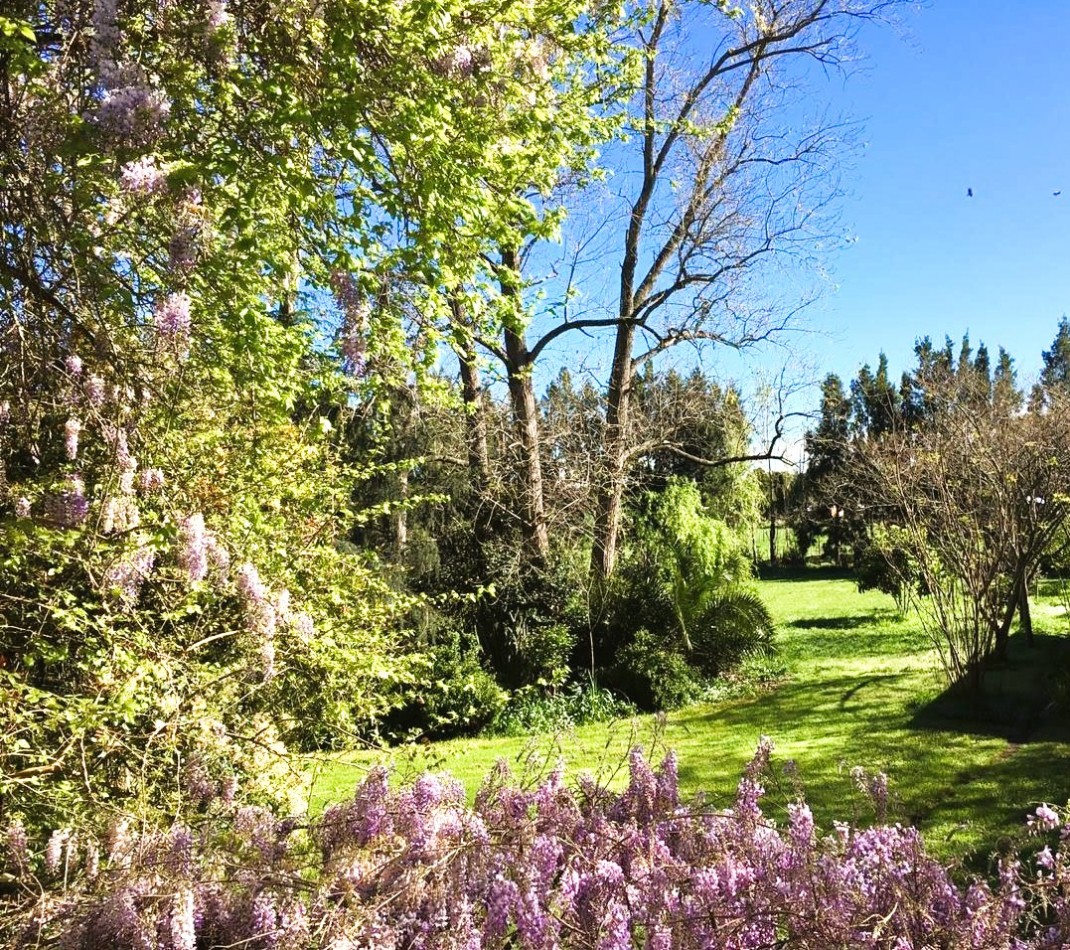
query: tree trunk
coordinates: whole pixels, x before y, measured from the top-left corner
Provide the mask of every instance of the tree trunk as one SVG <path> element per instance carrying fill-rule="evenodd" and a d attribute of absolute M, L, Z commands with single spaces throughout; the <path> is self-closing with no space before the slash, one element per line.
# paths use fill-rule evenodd
<path fill-rule="evenodd" d="M 522 521 L 524 537 L 530 555 L 537 561 L 545 561 L 549 555 L 549 536 L 541 464 L 541 440 L 538 407 L 534 392 L 532 377 L 532 361 L 523 332 L 506 324 L 504 336 L 511 407 L 520 448 L 523 501 Z M 518 318 L 521 311 L 518 287 L 514 276 L 518 270 L 515 252 L 504 248 L 501 252 L 503 271 L 500 283 L 503 296 L 513 303 Z"/>
<path fill-rule="evenodd" d="M 467 320 L 463 305 L 456 297 L 452 297 L 450 303 L 456 325 L 460 328 L 458 335 L 459 342 L 455 344 L 459 365 L 466 416 L 466 437 L 470 475 L 482 492 L 489 486 L 490 468 L 486 416 L 475 346 L 467 328 Z"/>
<path fill-rule="evenodd" d="M 596 510 L 591 565 L 592 577 L 596 587 L 603 586 L 615 569 L 627 465 L 630 398 L 633 377 L 632 354 L 634 330 L 630 323 L 618 326 L 612 370 L 607 398 L 605 441 L 605 472 Z"/>
<path fill-rule="evenodd" d="M 1034 637 L 1029 600 L 1028 575 L 1023 571 L 1019 582 L 1018 607 L 1020 625 L 1024 635 L 1026 645 L 1030 647 L 1034 646 Z"/>

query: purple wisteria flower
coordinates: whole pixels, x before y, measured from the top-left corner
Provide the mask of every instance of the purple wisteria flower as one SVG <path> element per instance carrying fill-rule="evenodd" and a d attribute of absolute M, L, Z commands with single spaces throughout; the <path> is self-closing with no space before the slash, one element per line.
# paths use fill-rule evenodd
<path fill-rule="evenodd" d="M 69 375 L 76 378 L 81 376 L 83 369 L 83 362 L 80 356 L 73 354 L 65 358 L 65 367 Z"/>
<path fill-rule="evenodd" d="M 203 515 L 198 511 L 180 520 L 178 561 L 180 565 L 186 573 L 188 580 L 192 583 L 203 580 L 207 575 L 209 567 L 207 545 L 207 535 Z"/>
<path fill-rule="evenodd" d="M 78 527 L 84 522 L 88 514 L 89 503 L 85 495 L 85 484 L 80 475 L 73 475 L 67 479 L 65 487 L 45 495 L 45 509 L 48 519 L 59 527 L 70 528 Z"/>
<path fill-rule="evenodd" d="M 162 127 L 170 115 L 171 103 L 163 92 L 143 82 L 135 82 L 106 90 L 96 112 L 90 117 L 111 140 L 143 145 L 148 144 L 157 138 Z"/>
<path fill-rule="evenodd" d="M 342 313 L 342 324 L 338 332 L 338 344 L 346 371 L 357 377 L 363 376 L 367 369 L 366 361 L 368 325 L 371 309 L 367 296 L 361 289 L 358 282 L 351 274 L 336 270 L 331 276 L 331 284 L 335 299 Z"/>
<path fill-rule="evenodd" d="M 191 298 L 183 292 L 171 294 L 158 303 L 154 313 L 154 321 L 158 335 L 172 346 L 181 359 L 188 355 L 191 326 Z"/>
<path fill-rule="evenodd" d="M 208 7 L 207 25 L 210 32 L 215 32 L 227 26 L 230 22 L 230 15 L 227 9 L 226 0 L 210 0 Z"/>
<path fill-rule="evenodd" d="M 159 194 L 166 190 L 167 182 L 166 172 L 160 168 L 155 158 L 151 156 L 144 156 L 123 166 L 121 170 L 121 182 L 123 189 L 132 194 L 146 196 Z"/>
<path fill-rule="evenodd" d="M 79 439 L 82 427 L 81 421 L 75 417 L 71 417 L 66 421 L 64 429 L 65 439 L 65 450 L 68 459 L 73 461 L 78 457 Z"/>
<path fill-rule="evenodd" d="M 83 386 L 86 398 L 90 405 L 94 407 L 99 407 L 104 403 L 106 396 L 106 386 L 103 378 L 96 374 L 92 374 L 85 381 Z"/>
<path fill-rule="evenodd" d="M 141 470 L 138 479 L 138 486 L 143 493 L 150 494 L 160 491 L 163 487 L 165 483 L 165 477 L 163 472 L 160 468 L 154 467 Z"/>
<path fill-rule="evenodd" d="M 132 608 L 138 600 L 143 584 L 151 574 L 155 565 L 156 553 L 152 547 L 142 544 L 118 559 L 105 573 L 103 578 L 105 587 L 114 591 L 125 607 Z"/>

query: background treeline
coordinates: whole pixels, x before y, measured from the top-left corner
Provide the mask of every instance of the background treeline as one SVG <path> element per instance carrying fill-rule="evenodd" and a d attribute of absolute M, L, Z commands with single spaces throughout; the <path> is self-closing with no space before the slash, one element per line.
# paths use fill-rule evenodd
<path fill-rule="evenodd" d="M 988 659 L 1004 656 L 1015 618 L 1031 643 L 1030 586 L 1040 570 L 1064 573 L 1070 460 L 1070 323 L 1063 317 L 1050 350 L 1043 352 L 1040 378 L 1027 391 L 1020 386 L 1011 356 L 1002 347 L 994 359 L 983 343 L 974 350 L 967 336 L 957 348 L 949 338 L 939 349 L 927 338 L 915 344 L 916 365 L 896 383 L 882 354 L 875 371 L 864 365 L 848 388 L 833 374 L 823 382 L 819 420 L 806 439 L 807 465 L 799 475 L 783 479 L 776 506 L 794 530 L 794 558 L 820 557 L 856 571 L 862 588 L 876 588 L 893 595 L 901 610 L 914 605 L 939 648 L 950 679 L 979 686 Z"/>

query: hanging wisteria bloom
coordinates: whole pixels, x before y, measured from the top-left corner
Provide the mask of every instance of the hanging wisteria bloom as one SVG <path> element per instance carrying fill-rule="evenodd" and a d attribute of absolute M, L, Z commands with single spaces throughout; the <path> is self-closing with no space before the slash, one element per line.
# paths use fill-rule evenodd
<path fill-rule="evenodd" d="M 132 194 L 147 196 L 161 193 L 166 190 L 167 179 L 165 171 L 159 167 L 155 158 L 151 156 L 144 156 L 123 166 L 121 172 L 121 182 L 123 189 Z"/>
<path fill-rule="evenodd" d="M 111 139 L 132 144 L 146 145 L 157 139 L 162 126 L 170 115 L 171 103 L 163 92 L 144 83 L 138 82 L 106 91 L 100 105 L 92 118 L 99 128 Z"/>
<path fill-rule="evenodd" d="M 357 377 L 363 376 L 366 371 L 366 339 L 371 308 L 367 298 L 352 275 L 341 271 L 335 271 L 331 276 L 332 290 L 343 317 L 341 326 L 338 333 L 338 344 L 346 371 Z"/>
<path fill-rule="evenodd" d="M 83 361 L 78 355 L 73 354 L 65 358 L 65 366 L 68 373 L 73 377 L 79 377 L 83 371 Z"/>
<path fill-rule="evenodd" d="M 45 507 L 48 518 L 59 527 L 73 528 L 83 524 L 88 513 L 88 501 L 85 495 L 85 483 L 79 475 L 69 477 L 64 488 L 46 496 Z"/>
<path fill-rule="evenodd" d="M 141 545 L 132 552 L 126 555 L 112 565 L 104 575 L 104 586 L 114 591 L 125 606 L 132 607 L 137 601 L 143 584 L 155 567 L 156 551 L 146 545 Z"/>
<path fill-rule="evenodd" d="M 178 559 L 190 582 L 194 583 L 203 580 L 208 574 L 207 538 L 203 515 L 197 511 L 180 521 L 180 545 Z"/>
<path fill-rule="evenodd" d="M 165 483 L 165 477 L 163 471 L 159 468 L 146 468 L 141 471 L 138 480 L 139 487 L 143 493 L 148 494 L 154 493 L 162 489 Z"/>
<path fill-rule="evenodd" d="M 220 577 L 225 578 L 228 574 L 230 563 L 230 554 L 213 532 L 208 532 L 206 540 L 208 560 L 212 568 Z"/>
<path fill-rule="evenodd" d="M 70 837 L 70 831 L 66 829 L 57 829 L 52 833 L 47 844 L 45 852 L 45 864 L 49 873 L 54 876 L 58 876 L 63 864 L 64 849 Z"/>
<path fill-rule="evenodd" d="M 120 34 L 117 18 L 116 0 L 95 0 L 91 22 L 93 30 L 90 45 L 90 50 L 95 64 L 99 72 L 106 72 L 115 61 L 120 38 Z"/>
<path fill-rule="evenodd" d="M 68 459 L 73 461 L 77 458 L 79 446 L 79 438 L 82 426 L 81 421 L 73 416 L 66 421 L 64 430 L 65 434 L 65 448 Z"/>
<path fill-rule="evenodd" d="M 86 398 L 90 405 L 94 407 L 99 407 L 104 403 L 106 396 L 106 386 L 103 378 L 95 374 L 91 374 L 85 381 L 83 386 Z"/>
<path fill-rule="evenodd" d="M 191 321 L 191 298 L 183 292 L 172 293 L 158 304 L 154 313 L 155 326 L 160 337 L 171 344 L 181 359 L 188 355 Z"/>
<path fill-rule="evenodd" d="M 104 503 L 101 524 L 101 529 L 104 534 L 123 533 L 135 529 L 140 526 L 140 511 L 135 500 L 127 496 L 117 498 L 112 496 Z"/>
<path fill-rule="evenodd" d="M 265 601 L 268 595 L 268 589 L 261 579 L 258 570 L 253 564 L 247 562 L 240 565 L 237 571 L 236 585 L 239 592 L 248 603 L 260 603 Z"/>
<path fill-rule="evenodd" d="M 466 78 L 472 75 L 475 65 L 475 56 L 472 49 L 465 45 L 461 44 L 438 58 L 434 64 L 435 71 L 444 76 L 457 79 Z"/>
<path fill-rule="evenodd" d="M 214 32 L 223 28 L 229 24 L 231 18 L 227 8 L 226 0 L 211 0 L 208 6 L 208 11 L 207 24 L 210 31 Z"/>

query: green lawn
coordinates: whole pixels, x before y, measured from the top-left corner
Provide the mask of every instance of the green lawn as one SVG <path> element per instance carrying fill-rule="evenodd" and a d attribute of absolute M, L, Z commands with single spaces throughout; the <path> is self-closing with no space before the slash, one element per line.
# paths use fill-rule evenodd
<path fill-rule="evenodd" d="M 779 651 L 788 671 L 783 682 L 770 691 L 749 698 L 691 706 L 662 717 L 642 716 L 633 721 L 580 728 L 563 736 L 458 740 L 383 753 L 363 753 L 318 764 L 311 793 L 313 809 L 345 797 L 373 761 L 390 761 L 402 776 L 428 767 L 449 770 L 472 792 L 497 759 L 504 757 L 517 772 L 530 774 L 563 758 L 571 771 L 587 769 L 617 783 L 626 749 L 637 743 L 659 755 L 668 747 L 678 752 L 682 786 L 727 804 L 740 773 L 762 733 L 773 737 L 778 764 L 794 759 L 819 822 L 856 817 L 865 820 L 869 812 L 847 774 L 854 764 L 889 773 L 895 802 L 893 817 L 920 825 L 933 851 L 944 856 L 987 853 L 1002 835 L 1015 833 L 1030 805 L 1042 800 L 1064 803 L 1070 795 L 1070 735 L 1063 720 L 1039 715 L 1033 683 L 1053 665 L 1052 656 L 1066 645 L 1061 609 L 1051 600 L 1039 600 L 1033 611 L 1042 646 L 1031 651 L 1016 642 L 1007 667 L 988 676 L 988 722 L 972 720 L 962 704 L 945 696 L 937 658 L 914 619 L 896 618 L 890 599 L 877 593 L 860 594 L 850 579 L 764 580 L 762 592 L 779 623 Z M 787 780 L 770 789 L 772 801 L 783 803 L 793 794 Z"/>

